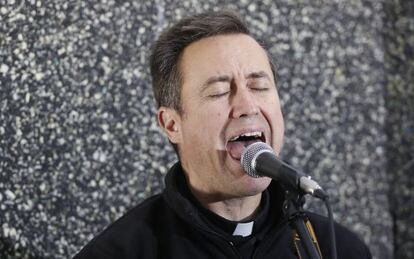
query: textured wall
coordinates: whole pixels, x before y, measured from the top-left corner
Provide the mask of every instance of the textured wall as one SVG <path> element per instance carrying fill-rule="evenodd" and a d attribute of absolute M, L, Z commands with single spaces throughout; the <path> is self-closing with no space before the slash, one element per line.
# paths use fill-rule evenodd
<path fill-rule="evenodd" d="M 287 129 L 283 156 L 297 166 L 315 176 L 332 195 L 336 219 L 356 232 L 367 242 L 376 258 L 414 258 L 414 230 L 413 226 L 414 182 L 410 175 L 414 170 L 414 6 L 411 0 L 358 0 L 312 1 L 311 5 L 299 0 L 229 1 L 176 1 L 48 1 L 0 0 L 0 258 L 68 258 L 108 224 L 146 197 L 160 191 L 163 185 L 163 177 L 169 165 L 176 159 L 169 144 L 157 128 L 147 60 L 148 48 L 162 29 L 187 14 L 215 8 L 229 7 L 240 11 L 258 36 L 267 41 L 278 65 L 279 82 Z M 311 209 L 325 213 L 317 202 L 309 200 Z"/>
<path fill-rule="evenodd" d="M 414 219 L 414 138 L 414 1 L 406 1 L 401 3 L 387 3 L 385 10 L 387 17 L 383 32 L 384 38 L 386 83 L 385 94 L 386 108 L 388 115 L 386 119 L 385 128 L 388 138 L 387 145 L 387 171 L 389 175 L 391 190 L 389 200 L 393 218 L 395 241 L 395 258 L 414 258 L 414 229 L 413 225 Z"/>

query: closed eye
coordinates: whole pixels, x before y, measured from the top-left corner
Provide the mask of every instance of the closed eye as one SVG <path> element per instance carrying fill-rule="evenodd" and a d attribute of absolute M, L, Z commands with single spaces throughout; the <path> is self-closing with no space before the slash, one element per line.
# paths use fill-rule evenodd
<path fill-rule="evenodd" d="M 226 95 L 230 93 L 229 92 L 230 91 L 225 92 L 214 94 L 208 95 L 209 98 L 213 98 L 214 100 L 214 98 L 218 98 Z"/>
<path fill-rule="evenodd" d="M 249 79 L 247 87 L 254 91 L 262 92 L 266 91 L 270 89 L 270 85 L 268 81 L 268 77 L 258 77 L 260 76 Z"/>
<path fill-rule="evenodd" d="M 252 83 L 248 86 L 252 91 L 263 92 L 268 91 L 270 89 L 269 85 L 263 82 L 255 82 L 253 83 Z"/>
<path fill-rule="evenodd" d="M 267 87 L 252 87 L 251 89 L 255 91 L 260 91 L 258 92 L 267 91 L 271 88 Z"/>

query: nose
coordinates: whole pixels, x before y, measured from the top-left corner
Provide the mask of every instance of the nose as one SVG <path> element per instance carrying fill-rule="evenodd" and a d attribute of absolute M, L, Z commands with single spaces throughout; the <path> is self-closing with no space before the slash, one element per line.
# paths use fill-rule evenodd
<path fill-rule="evenodd" d="M 235 88 L 237 89 L 234 93 L 231 100 L 232 109 L 231 116 L 233 118 L 238 118 L 251 116 L 259 114 L 260 109 L 259 108 L 258 103 L 254 95 L 248 87 L 244 86 L 245 87 L 239 87 Z"/>

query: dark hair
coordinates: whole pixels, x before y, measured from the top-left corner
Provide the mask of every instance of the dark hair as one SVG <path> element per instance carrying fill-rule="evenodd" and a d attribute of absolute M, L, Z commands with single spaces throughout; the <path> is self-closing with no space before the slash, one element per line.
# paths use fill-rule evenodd
<path fill-rule="evenodd" d="M 183 19 L 170 28 L 164 31 L 155 43 L 152 48 L 150 59 L 150 65 L 154 95 L 158 108 L 162 106 L 172 108 L 181 113 L 183 112 L 181 102 L 181 86 L 182 80 L 179 68 L 180 58 L 185 48 L 193 42 L 209 37 L 219 35 L 240 33 L 252 36 L 247 26 L 241 17 L 236 13 L 232 11 L 218 11 L 216 12 L 207 12 L 199 14 Z M 270 65 L 275 75 L 273 63 L 268 53 Z"/>

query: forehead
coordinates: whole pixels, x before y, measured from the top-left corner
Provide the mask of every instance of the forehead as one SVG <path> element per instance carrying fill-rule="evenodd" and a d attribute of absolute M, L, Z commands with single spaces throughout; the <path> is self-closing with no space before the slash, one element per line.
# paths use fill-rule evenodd
<path fill-rule="evenodd" d="M 191 44 L 185 48 L 181 58 L 180 69 L 184 83 L 197 78 L 202 80 L 213 75 L 224 75 L 233 76 L 251 73 L 260 70 L 265 72 L 272 76 L 271 70 L 267 54 L 263 48 L 250 36 L 243 34 L 230 34 L 228 35 L 222 35 L 214 36 L 202 39 Z"/>

